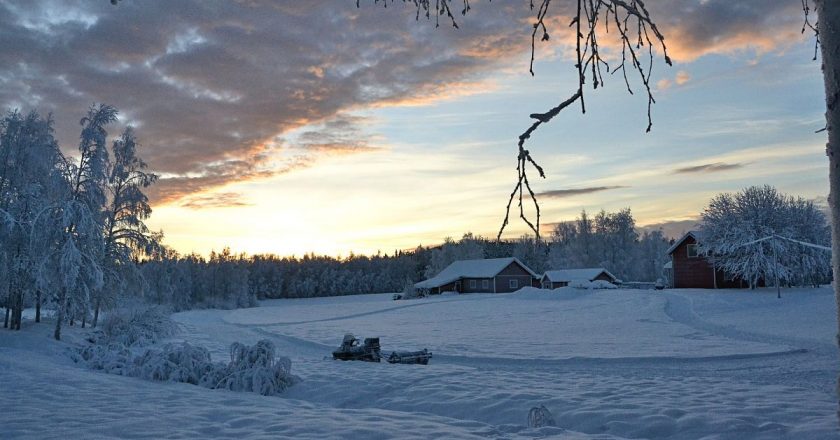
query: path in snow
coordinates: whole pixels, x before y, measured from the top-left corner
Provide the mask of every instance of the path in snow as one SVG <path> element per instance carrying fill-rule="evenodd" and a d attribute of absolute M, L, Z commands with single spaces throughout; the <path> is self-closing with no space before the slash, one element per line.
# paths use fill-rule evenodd
<path fill-rule="evenodd" d="M 268 307 L 230 312 L 189 312 L 175 317 L 194 333 L 204 333 L 205 342 L 218 344 L 217 353 L 222 354 L 228 341 L 269 337 L 293 358 L 296 372 L 305 379 L 286 396 L 338 408 L 395 409 L 412 413 L 429 413 L 504 427 L 523 425 L 528 408 L 543 404 L 552 410 L 560 427 L 595 435 L 607 433 L 623 437 L 680 438 L 722 433 L 721 438 L 777 438 L 781 437 L 830 438 L 837 436 L 832 383 L 836 370 L 836 353 L 819 337 L 804 337 L 808 330 L 779 335 L 735 327 L 726 321 L 751 313 L 742 309 L 723 320 L 714 307 L 693 308 L 696 292 L 657 294 L 636 291 L 587 293 L 566 292 L 551 298 L 541 294 L 481 295 L 413 301 L 405 305 L 394 305 L 383 295 L 344 299 L 333 306 L 324 298 L 309 305 L 302 299 L 286 309 L 283 301 L 270 302 Z M 431 347 L 436 354 L 429 367 L 341 362 L 326 358 L 345 331 L 382 336 L 385 349 L 398 340 L 401 348 Z M 534 346 L 558 350 L 560 354 L 535 355 Z M 703 300 L 727 312 L 734 311 L 707 295 Z M 219 314 L 212 321 L 200 313 Z M 711 309 L 711 321 L 702 315 Z"/>

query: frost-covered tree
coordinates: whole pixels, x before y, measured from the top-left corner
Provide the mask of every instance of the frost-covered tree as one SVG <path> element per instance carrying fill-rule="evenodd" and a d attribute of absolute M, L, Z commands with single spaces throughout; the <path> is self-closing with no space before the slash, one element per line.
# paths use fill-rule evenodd
<path fill-rule="evenodd" d="M 538 274 L 544 272 L 547 268 L 547 247 L 544 242 L 531 235 L 524 235 L 515 241 L 513 248 L 512 256 L 517 258 Z"/>
<path fill-rule="evenodd" d="M 662 267 L 667 260 L 665 253 L 668 247 L 668 243 L 661 231 L 646 232 L 640 237 L 630 208 L 613 213 L 602 211 L 591 219 L 584 210 L 576 220 L 556 224 L 549 241 L 549 266 L 554 269 L 571 268 L 603 267 L 623 280 L 646 281 L 654 281 L 661 276 Z"/>
<path fill-rule="evenodd" d="M 63 183 L 61 173 L 63 158 L 53 137 L 52 120 L 33 111 L 25 116 L 12 111 L 0 123 L 0 250 L 4 285 L 0 290 L 5 299 L 5 304 L 10 314 L 10 324 L 13 329 L 20 329 L 25 298 L 28 293 L 37 292 L 33 269 L 34 257 L 30 243 L 32 232 L 39 232 L 32 227 L 37 217 L 46 207 L 54 203 Z M 40 319 L 40 294 L 36 300 L 38 307 L 37 318 Z"/>
<path fill-rule="evenodd" d="M 87 114 L 80 122 L 82 129 L 80 137 L 78 163 L 66 163 L 66 178 L 69 184 L 60 202 L 44 212 L 37 220 L 35 228 L 42 232 L 33 238 L 33 244 L 39 251 L 38 272 L 38 287 L 46 291 L 56 292 L 53 298 L 56 311 L 56 319 L 54 337 L 60 340 L 62 325 L 69 316 L 71 324 L 77 314 L 84 320 L 90 307 L 91 294 L 103 286 L 102 262 L 104 257 L 104 243 L 102 231 L 108 173 L 107 132 L 104 127 L 116 120 L 117 110 L 109 105 L 90 106 Z"/>
<path fill-rule="evenodd" d="M 430 256 L 429 263 L 425 270 L 424 277 L 430 278 L 436 275 L 453 262 L 458 260 L 481 259 L 485 257 L 483 242 L 482 237 L 477 237 L 468 232 L 462 238 L 459 242 L 455 242 L 451 237 L 447 237 L 442 245 L 438 248 L 432 250 Z"/>
<path fill-rule="evenodd" d="M 144 222 L 150 215 L 152 210 L 143 191 L 157 180 L 157 175 L 146 171 L 147 165 L 138 157 L 136 152 L 137 142 L 133 129 L 129 126 L 112 145 L 113 160 L 108 164 L 106 188 L 108 201 L 103 220 L 104 240 L 104 248 L 102 266 L 105 278 L 104 286 L 94 292 L 94 304 L 93 327 L 97 324 L 100 308 L 103 303 L 113 302 L 118 288 L 135 268 L 133 257 L 139 253 L 145 253 L 151 244 L 153 237 Z"/>
<path fill-rule="evenodd" d="M 788 239 L 820 245 L 827 245 L 829 238 L 828 227 L 825 217 L 813 202 L 779 193 L 775 188 L 766 185 L 761 187 L 753 186 L 734 194 L 727 193 L 718 195 L 711 200 L 701 215 L 701 229 L 698 250 L 709 256 L 714 265 L 730 276 L 742 278 L 754 287 L 762 281 L 768 284 L 777 279 L 784 284 L 816 284 L 825 279 L 829 271 L 830 255 L 825 251 L 802 245 Z"/>

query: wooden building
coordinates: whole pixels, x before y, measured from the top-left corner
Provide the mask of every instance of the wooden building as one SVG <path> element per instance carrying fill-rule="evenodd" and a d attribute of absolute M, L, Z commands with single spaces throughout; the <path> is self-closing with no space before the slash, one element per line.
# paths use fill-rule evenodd
<path fill-rule="evenodd" d="M 748 287 L 744 281 L 738 278 L 729 277 L 721 270 L 715 270 L 713 265 L 709 258 L 714 258 L 702 255 L 697 251 L 698 235 L 696 231 L 689 231 L 669 248 L 667 252 L 671 258 L 671 286 L 675 288 L 739 288 Z"/>
<path fill-rule="evenodd" d="M 507 258 L 464 260 L 455 261 L 434 277 L 415 284 L 414 287 L 432 294 L 437 294 L 448 291 L 462 293 L 497 293 L 512 292 L 527 286 L 532 286 L 540 279 L 533 271 L 516 258 Z"/>
<path fill-rule="evenodd" d="M 567 286 L 571 283 L 578 281 L 583 282 L 590 282 L 598 280 L 608 282 L 614 284 L 618 284 L 618 279 L 604 268 L 585 268 L 581 269 L 551 270 L 545 272 L 541 279 L 541 287 L 544 289 L 553 289 Z"/>

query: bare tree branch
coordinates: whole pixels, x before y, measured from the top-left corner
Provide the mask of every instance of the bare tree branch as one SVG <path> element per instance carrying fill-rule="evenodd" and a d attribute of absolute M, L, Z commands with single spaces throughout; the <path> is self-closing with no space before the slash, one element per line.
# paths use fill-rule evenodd
<path fill-rule="evenodd" d="M 651 107 L 655 102 L 650 84 L 655 55 L 653 46 L 660 46 L 665 64 L 672 65 L 665 43 L 665 39 L 653 20 L 643 0 L 576 0 L 576 7 L 569 27 L 575 27 L 575 65 L 578 75 L 577 89 L 569 98 L 544 113 L 534 113 L 529 116 L 536 121 L 519 136 L 517 158 L 517 180 L 506 207 L 506 213 L 497 237 L 499 239 L 508 225 L 512 201 L 518 197 L 519 216 L 539 238 L 540 207 L 527 175 L 528 165 L 536 169 L 540 176 L 545 178 L 544 172 L 525 147 L 525 143 L 541 125 L 550 121 L 571 104 L 580 100 L 582 114 L 586 112 L 584 86 L 590 80 L 594 89 L 604 85 L 602 68 L 613 75 L 620 70 L 628 93 L 634 94 L 627 71 L 635 71 L 647 95 L 647 133 L 652 129 Z M 552 0 L 540 0 L 538 6 L 534 0 L 529 0 L 530 10 L 535 11 L 531 43 L 531 53 L 529 71 L 533 76 L 537 41 L 549 41 L 550 37 L 547 19 Z M 439 27 L 439 16 L 447 16 L 454 27 L 458 27 L 450 7 L 454 0 L 403 0 L 403 3 L 413 3 L 416 8 L 416 19 L 423 13 L 428 20 L 435 13 L 435 24 Z M 611 21 L 621 43 L 621 61 L 612 71 L 603 57 L 599 40 L 602 33 L 609 33 Z M 525 195 L 526 191 L 536 213 L 536 221 L 531 221 L 525 213 Z M 806 16 L 805 26 L 815 29 L 809 21 L 807 0 L 802 0 Z M 460 14 L 465 15 L 470 9 L 469 0 L 460 0 L 464 3 Z M 380 3 L 385 7 L 394 0 L 374 0 L 375 5 Z M 603 28 L 598 27 L 603 21 Z M 357 8 L 360 2 L 356 0 Z"/>

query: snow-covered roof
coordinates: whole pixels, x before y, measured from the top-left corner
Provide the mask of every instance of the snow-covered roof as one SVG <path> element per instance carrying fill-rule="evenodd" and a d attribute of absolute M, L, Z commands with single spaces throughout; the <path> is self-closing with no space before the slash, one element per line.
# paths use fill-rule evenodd
<path fill-rule="evenodd" d="M 588 281 L 592 281 L 603 273 L 607 274 L 612 280 L 617 280 L 617 278 L 604 268 L 583 268 L 581 269 L 549 270 L 544 273 L 543 278 L 548 277 L 548 280 L 552 282 Z"/>
<path fill-rule="evenodd" d="M 468 260 L 461 260 L 453 262 L 434 277 L 417 283 L 413 286 L 416 288 L 433 288 L 442 286 L 462 278 L 493 278 L 512 263 L 516 263 L 534 277 L 539 276 L 515 257 L 509 257 L 507 258 L 484 259 Z"/>
<path fill-rule="evenodd" d="M 697 231 L 687 231 L 681 238 L 674 242 L 674 244 L 667 250 L 666 254 L 670 255 L 672 253 L 689 237 L 694 238 L 695 242 L 698 241 L 698 236 L 699 236 Z"/>

